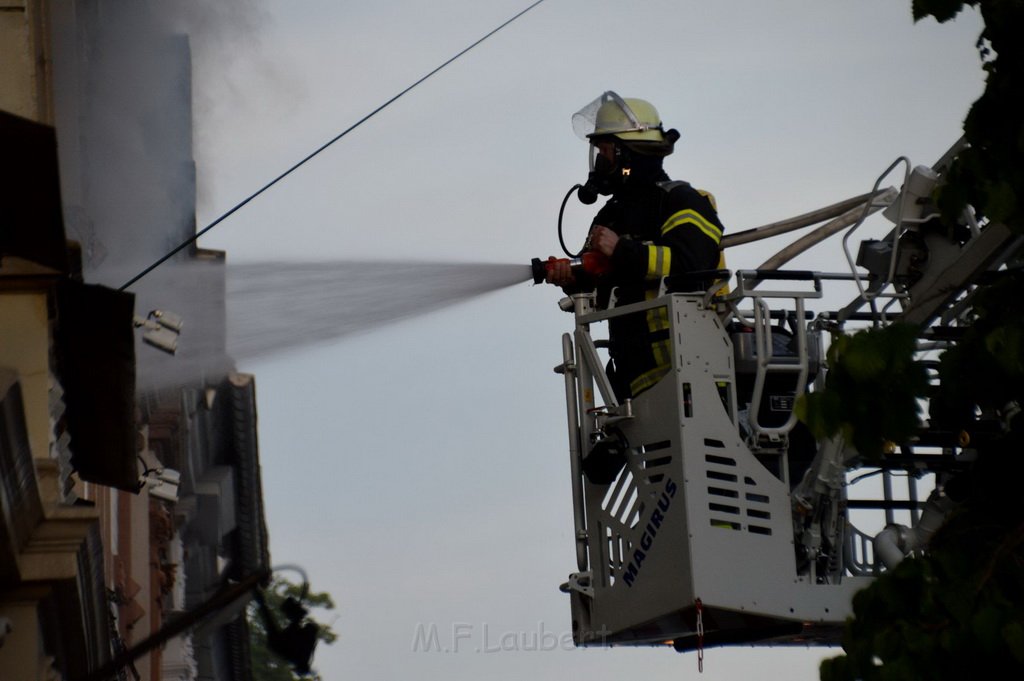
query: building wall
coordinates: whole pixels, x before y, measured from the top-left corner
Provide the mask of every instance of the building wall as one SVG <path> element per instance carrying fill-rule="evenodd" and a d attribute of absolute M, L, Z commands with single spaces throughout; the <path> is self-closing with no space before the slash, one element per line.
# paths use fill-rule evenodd
<path fill-rule="evenodd" d="M 0 649 L 0 680 L 31 681 L 76 676 L 87 669 L 96 668 L 109 657 L 98 513 L 93 507 L 70 505 L 64 492 L 61 466 L 53 456 L 60 449 L 57 438 L 63 405 L 54 359 L 53 321 L 56 308 L 56 282 L 66 274 L 2 252 L 0 268 L 0 369 L 16 380 L 17 414 L 6 408 L 0 434 L 5 457 L 26 457 L 11 461 L 21 472 L 16 481 L 4 480 L 5 485 L 18 484 L 18 490 L 2 490 L 7 498 L 14 491 L 21 501 L 16 509 L 0 503 L 0 519 L 10 540 L 0 553 L 6 564 L 0 584 L 0 615 L 7 631 Z M 49 3 L 45 0 L 0 0 L 0 110 L 37 123 L 53 125 L 49 28 Z M 51 218 L 55 205 L 30 205 L 8 187 L 0 202 L 6 209 L 17 205 L 19 218 L 38 215 L 37 223 L 15 222 L 25 244 Z M 35 153 L 0 154 L 6 177 L 19 175 L 18 163 L 55 166 L 52 144 L 35 147 L 29 142 Z M 42 247 L 61 250 L 50 262 L 68 261 L 64 244 L 59 239 Z M 6 135 L 21 129 L 16 118 L 4 121 Z"/>
<path fill-rule="evenodd" d="M 0 290 L 0 317 L 4 322 L 0 327 L 0 366 L 16 368 L 21 387 L 32 457 L 38 459 L 49 459 L 49 359 L 48 355 L 49 341 L 47 298 L 45 292 L 13 292 Z"/>
<path fill-rule="evenodd" d="M 41 674 L 52 670 L 52 660 L 43 648 L 42 638 L 39 634 L 42 624 L 40 620 L 38 606 L 40 593 L 27 590 L 16 597 L 4 603 L 0 610 L 14 625 L 4 640 L 4 646 L 0 650 L 0 668 L 4 679 L 28 681 L 43 678 Z"/>
<path fill-rule="evenodd" d="M 54 287 L 69 271 L 44 271 L 37 289 L 11 278 L 9 261 L 0 265 L 0 378 L 17 376 L 17 390 L 0 392 L 5 411 L 17 402 L 17 418 L 25 423 L 19 444 L 6 445 L 7 433 L 0 433 L 0 465 L 19 453 L 31 478 L 24 486 L 36 509 L 29 529 L 3 514 L 9 505 L 0 503 L 0 616 L 14 625 L 0 649 L 0 681 L 76 678 L 106 662 L 118 645 L 130 646 L 159 631 L 169 617 L 197 607 L 228 580 L 262 572 L 269 564 L 256 450 L 255 395 L 252 379 L 231 374 L 234 365 L 224 353 L 224 254 L 192 249 L 178 258 L 177 265 L 198 267 L 188 279 L 197 288 L 176 292 L 182 304 L 200 301 L 197 309 L 168 308 L 185 314 L 188 329 L 207 329 L 206 338 L 193 337 L 194 356 L 165 357 L 151 347 L 136 344 L 136 370 L 148 389 L 136 394 L 137 421 L 127 443 L 137 435 L 140 487 L 137 494 L 78 480 L 68 496 L 57 451 L 80 451 L 62 438 L 61 361 L 79 352 L 64 352 L 67 310 L 94 309 L 86 304 L 62 305 Z M 126 279 L 109 265 L 127 262 L 133 273 L 195 230 L 195 171 L 191 156 L 191 66 L 187 36 L 162 33 L 150 15 L 151 0 L 0 0 L 0 110 L 57 127 L 62 195 L 37 202 L 57 209 L 54 243 L 39 250 L 65 252 L 64 234 L 78 241 L 86 280 L 116 287 Z M 240 602 L 196 631 L 134 661 L 144 681 L 245 678 L 248 673 L 247 635 Z M 136 290 L 136 314 L 164 298 L 180 271 L 146 279 Z M 103 398 L 106 387 L 97 381 L 80 392 L 67 386 L 69 396 Z M 123 470 L 126 490 L 135 483 L 131 466 Z M 172 386 L 161 381 L 167 374 L 186 378 Z M 13 495 L 0 483 L 1 503 Z M 143 139 L 142 150 L 126 142 Z"/>
<path fill-rule="evenodd" d="M 53 124 L 52 100 L 50 96 L 49 71 L 50 64 L 47 26 L 49 17 L 48 2 L 36 0 L 0 0 L 0 109 L 40 123 Z"/>

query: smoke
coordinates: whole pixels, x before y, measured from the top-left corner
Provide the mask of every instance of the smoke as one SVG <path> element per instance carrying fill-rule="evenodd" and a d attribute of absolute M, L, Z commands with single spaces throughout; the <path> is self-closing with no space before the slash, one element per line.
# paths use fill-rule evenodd
<path fill-rule="evenodd" d="M 193 159 L 193 79 L 195 50 L 208 62 L 225 62 L 228 55 L 252 55 L 262 17 L 250 0 L 158 2 L 154 0 L 73 0 L 49 4 L 53 54 L 54 101 L 65 224 L 68 237 L 81 243 L 83 272 L 87 281 L 117 287 L 196 232 L 196 165 Z M 185 251 L 135 285 L 137 314 L 144 317 L 149 309 L 170 309 L 187 317 L 194 333 L 183 335 L 175 358 L 137 342 L 137 387 L 142 391 L 158 387 L 200 384 L 208 377 L 216 381 L 232 366 L 225 352 L 223 258 L 199 251 L 195 263 Z"/>
<path fill-rule="evenodd" d="M 372 330 L 391 322 L 431 312 L 489 292 L 529 280 L 532 275 L 529 265 L 399 262 L 270 263 L 228 266 L 226 287 L 228 351 L 236 359 L 250 358 L 293 349 Z"/>
<path fill-rule="evenodd" d="M 187 36 L 170 31 L 157 20 L 148 3 L 72 2 L 52 3 L 54 95 L 65 219 L 68 236 L 82 243 L 83 267 L 89 280 L 110 285 L 120 284 L 109 275 L 110 268 L 139 269 L 166 251 L 169 243 L 180 242 L 194 232 L 195 167 L 192 160 L 191 55 Z"/>
<path fill-rule="evenodd" d="M 224 157 L 249 157 L 270 152 L 286 136 L 279 134 L 266 135 L 266 131 L 278 131 L 287 126 L 298 108 L 302 107 L 308 95 L 301 80 L 294 77 L 294 67 L 288 54 L 272 53 L 265 45 L 264 37 L 274 26 L 261 0 L 177 0 L 154 3 L 153 10 L 162 25 L 178 33 L 188 35 L 193 61 L 191 106 L 195 116 L 192 151 L 199 171 L 196 198 L 199 214 L 219 214 L 225 207 L 211 198 L 226 195 L 238 200 L 240 190 L 233 180 L 203 170 L 216 167 Z M 242 120 L 249 130 L 260 131 L 258 142 L 239 125 Z M 223 130 L 235 130 L 237 134 L 225 135 Z"/>
<path fill-rule="evenodd" d="M 173 3 L 75 0 L 51 5 L 54 42 L 55 105 L 67 236 L 81 242 L 86 280 L 117 287 L 195 233 L 197 179 L 193 148 L 206 148 L 193 140 L 193 108 L 239 106 L 227 87 L 234 64 L 251 69 L 253 56 L 259 61 L 258 33 L 266 18 L 251 0 L 212 3 L 190 0 Z M 176 312 L 186 320 L 175 357 L 136 342 L 138 390 L 203 384 L 233 369 L 233 358 L 248 359 L 366 331 L 396 320 L 425 313 L 531 278 L 526 265 L 452 264 L 401 262 L 271 263 L 225 266 L 222 254 L 200 251 L 183 252 L 133 285 L 139 317 L 154 309 Z M 263 78 L 279 79 L 268 59 Z"/>
<path fill-rule="evenodd" d="M 195 158 L 211 145 L 197 138 L 192 111 L 202 111 L 201 119 L 223 119 L 243 106 L 263 110 L 269 102 L 244 102 L 232 94 L 237 68 L 245 67 L 250 90 L 264 92 L 250 83 L 271 79 L 276 87 L 289 81 L 262 51 L 260 37 L 268 19 L 258 0 L 177 0 L 171 3 L 154 0 L 72 0 L 49 4 L 52 29 L 55 115 L 60 155 L 62 191 L 68 236 L 82 243 L 84 272 L 91 281 L 115 286 L 120 284 L 112 270 L 139 270 L 195 233 L 197 184 Z M 293 107 L 296 97 L 275 97 Z"/>

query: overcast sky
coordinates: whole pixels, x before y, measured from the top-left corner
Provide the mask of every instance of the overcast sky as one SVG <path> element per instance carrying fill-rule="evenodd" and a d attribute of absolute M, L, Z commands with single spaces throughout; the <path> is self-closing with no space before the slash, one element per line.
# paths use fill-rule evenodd
<path fill-rule="evenodd" d="M 728 233 L 778 220 L 865 192 L 898 155 L 929 166 L 959 137 L 963 116 L 984 85 L 974 45 L 981 23 L 970 14 L 949 25 L 912 24 L 909 0 L 667 1 L 548 0 L 387 109 L 202 239 L 201 246 L 227 250 L 230 263 L 276 260 L 407 260 L 520 263 L 560 252 L 555 228 L 559 203 L 570 186 L 586 179 L 587 148 L 572 132 L 570 116 L 605 90 L 650 100 L 682 137 L 666 170 L 714 193 Z M 569 630 L 569 599 L 557 590 L 575 566 L 562 378 L 550 371 L 560 360 L 560 337 L 573 320 L 556 308 L 557 290 L 523 284 L 332 343 L 294 349 L 239 366 L 256 375 L 264 487 L 274 561 L 304 565 L 315 588 L 336 598 L 338 643 L 318 649 L 315 664 L 327 678 L 524 679 L 611 678 L 672 679 L 696 675 L 696 656 L 663 649 L 493 651 L 502 642 L 550 633 L 565 640 Z M 373 3 L 263 0 L 194 34 L 195 112 L 200 227 L 460 50 L 529 4 L 528 0 L 379 0 Z M 707 652 L 703 679 L 816 679 L 818 659 L 836 651 L 730 648 Z M 578 246 L 595 209 L 570 202 L 565 238 Z M 774 242 L 727 254 L 730 267 L 755 267 L 783 244 Z M 446 652 L 415 650 L 416 634 L 434 627 Z M 793 266 L 838 268 L 835 245 L 830 256 L 810 255 Z M 419 282 L 398 280 L 419 295 Z"/>

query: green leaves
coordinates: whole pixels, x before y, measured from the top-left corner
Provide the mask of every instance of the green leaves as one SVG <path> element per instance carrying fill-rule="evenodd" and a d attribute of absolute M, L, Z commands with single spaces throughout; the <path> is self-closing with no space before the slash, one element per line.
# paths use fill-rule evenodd
<path fill-rule="evenodd" d="M 1014 658 L 1019 664 L 1024 665 L 1024 622 L 1018 621 L 1009 622 L 1002 630 L 1001 634 L 1006 644 Z"/>
<path fill-rule="evenodd" d="M 288 662 L 273 652 L 268 645 L 266 624 L 260 614 L 258 604 L 254 601 L 249 604 L 247 611 L 247 621 L 250 633 L 251 667 L 253 681 L 295 681 L 304 678 L 296 673 Z M 264 592 L 264 598 L 272 613 L 282 619 L 277 623 L 283 627 L 286 623 L 282 616 L 284 602 L 290 597 L 300 600 L 306 608 L 312 611 L 319 610 L 333 610 L 335 606 L 331 596 L 325 592 L 311 592 L 303 593 L 303 587 L 279 576 L 275 576 L 271 584 Z M 319 628 L 317 637 L 320 642 L 327 644 L 333 643 L 338 637 L 330 626 L 318 622 Z M 320 676 L 313 676 L 314 681 Z"/>
<path fill-rule="evenodd" d="M 821 663 L 822 681 L 1024 678 L 1024 506 L 1019 500 L 1024 471 L 1024 415 L 1012 416 L 1024 403 L 1024 273 L 1005 271 L 973 292 L 971 325 L 958 343 L 942 355 L 938 372 L 940 391 L 929 400 L 932 425 L 947 431 L 989 429 L 974 445 L 977 460 L 970 472 L 946 480 L 946 491 L 963 502 L 931 541 L 926 556 L 906 559 L 854 598 L 854 616 L 847 624 L 842 645 L 846 654 Z M 1017 0 L 911 0 L 915 21 L 930 15 L 940 22 L 949 21 L 966 6 L 978 7 L 986 25 L 976 44 L 987 79 L 985 92 L 973 105 L 963 125 L 967 146 L 948 168 L 936 200 L 948 226 L 954 224 L 968 203 L 983 216 L 1024 234 L 1024 119 L 1017 101 L 1024 88 L 1024 42 L 1019 38 L 1024 21 L 1024 2 Z M 917 417 L 916 399 L 927 389 L 908 345 L 908 331 L 886 329 L 837 340 L 825 391 L 807 396 L 800 414 L 819 438 L 841 432 L 865 455 L 878 454 L 880 440 L 899 441 L 913 430 Z M 876 405 L 863 405 L 872 393 L 878 396 Z"/>
<path fill-rule="evenodd" d="M 1014 401 L 1024 404 L 1024 271 L 1005 271 L 975 293 L 972 311 L 974 319 L 961 340 L 940 357 L 938 372 L 940 391 L 933 395 L 924 365 L 914 359 L 917 329 L 909 325 L 897 324 L 834 338 L 828 354 L 829 369 L 825 390 L 805 395 L 797 404 L 797 414 L 819 440 L 840 434 L 869 460 L 881 456 L 887 442 L 900 444 L 913 436 L 921 425 L 920 398 L 931 397 L 931 424 L 947 432 L 970 431 L 978 409 L 998 412 Z"/>
<path fill-rule="evenodd" d="M 955 17 L 963 8 L 965 4 L 974 6 L 975 2 L 964 2 L 964 0 L 912 0 L 912 7 L 913 17 L 916 22 L 927 16 L 932 16 L 941 23 L 949 20 Z"/>
<path fill-rule="evenodd" d="M 845 655 L 822 662 L 821 675 L 822 681 L 947 679 L 961 681 L 965 678 L 1019 678 L 1024 671 L 1024 610 L 1011 585 L 983 577 L 988 574 L 1009 575 L 1020 572 L 1021 551 L 1019 545 L 1013 550 L 993 553 L 991 542 L 986 550 L 952 560 L 952 555 L 939 550 L 926 557 L 907 559 L 854 597 L 854 617 L 848 621 L 843 641 Z M 948 530 L 955 534 L 969 530 L 975 519 L 961 514 Z M 996 535 L 991 533 L 985 542 L 996 541 Z"/>
<path fill-rule="evenodd" d="M 902 442 L 914 434 L 920 423 L 918 399 L 927 395 L 928 379 L 925 367 L 914 359 L 917 330 L 912 325 L 895 324 L 884 328 L 866 330 L 851 336 L 837 336 L 828 351 L 829 370 L 824 391 L 805 395 L 797 405 L 797 413 L 819 440 L 840 434 L 863 455 L 869 457 L 880 457 L 887 442 Z"/>
<path fill-rule="evenodd" d="M 940 373 L 942 391 L 933 401 L 933 414 L 949 420 L 951 427 L 964 428 L 972 419 L 976 408 L 992 411 L 1000 410 L 1013 401 L 1024 402 L 1024 272 L 1004 272 L 991 284 L 976 293 L 973 308 L 973 323 L 960 342 L 941 356 Z"/>
<path fill-rule="evenodd" d="M 978 212 L 1019 232 L 1024 229 L 1024 117 L 1020 116 L 1017 101 L 1024 82 L 1024 41 L 1020 41 L 1020 28 L 1024 23 L 1024 2 L 1018 0 L 912 0 L 912 9 L 915 22 L 930 15 L 940 22 L 950 20 L 966 6 L 978 8 L 986 25 L 977 42 L 982 69 L 987 73 L 986 90 L 972 106 L 964 122 L 964 134 L 969 147 L 961 152 L 949 168 L 946 184 L 939 189 L 938 203 L 948 224 L 954 222 L 965 204 L 972 204 Z"/>
<path fill-rule="evenodd" d="M 1001 418 L 1001 425 L 977 447 L 977 463 L 969 473 L 946 481 L 947 492 L 964 502 L 933 538 L 924 557 L 906 559 L 853 598 L 854 616 L 847 624 L 843 644 L 845 655 L 822 663 L 822 681 L 994 678 L 1024 678 L 1024 505 L 1019 503 L 1019 486 L 1024 474 L 1024 415 L 1008 420 L 1013 404 L 1024 404 L 1024 272 L 1004 271 L 973 294 L 970 325 L 960 340 L 939 359 L 939 392 L 931 397 L 931 420 L 945 430 L 966 429 L 969 433 L 985 419 Z M 915 328 L 896 325 L 836 339 L 829 351 L 830 370 L 824 391 L 809 396 L 803 406 L 805 419 L 818 435 L 842 432 L 865 455 L 880 456 L 880 440 L 900 441 L 917 427 L 917 398 L 930 391 L 923 368 L 914 360 Z"/>

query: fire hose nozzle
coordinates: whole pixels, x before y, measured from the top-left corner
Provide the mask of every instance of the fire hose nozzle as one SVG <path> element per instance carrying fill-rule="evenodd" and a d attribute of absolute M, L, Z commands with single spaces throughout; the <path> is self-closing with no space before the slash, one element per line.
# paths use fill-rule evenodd
<path fill-rule="evenodd" d="M 531 262 L 534 283 L 539 284 L 546 280 L 548 273 L 552 270 L 556 263 L 568 263 L 574 274 L 584 273 L 595 276 L 607 274 L 611 269 L 610 259 L 602 253 L 594 251 L 588 251 L 573 259 L 549 257 L 545 262 L 538 258 L 533 258 Z"/>
<path fill-rule="evenodd" d="M 539 258 L 533 258 L 531 261 L 531 265 L 533 280 L 534 284 L 540 284 L 545 280 L 547 272 L 550 267 L 550 265 Z"/>

